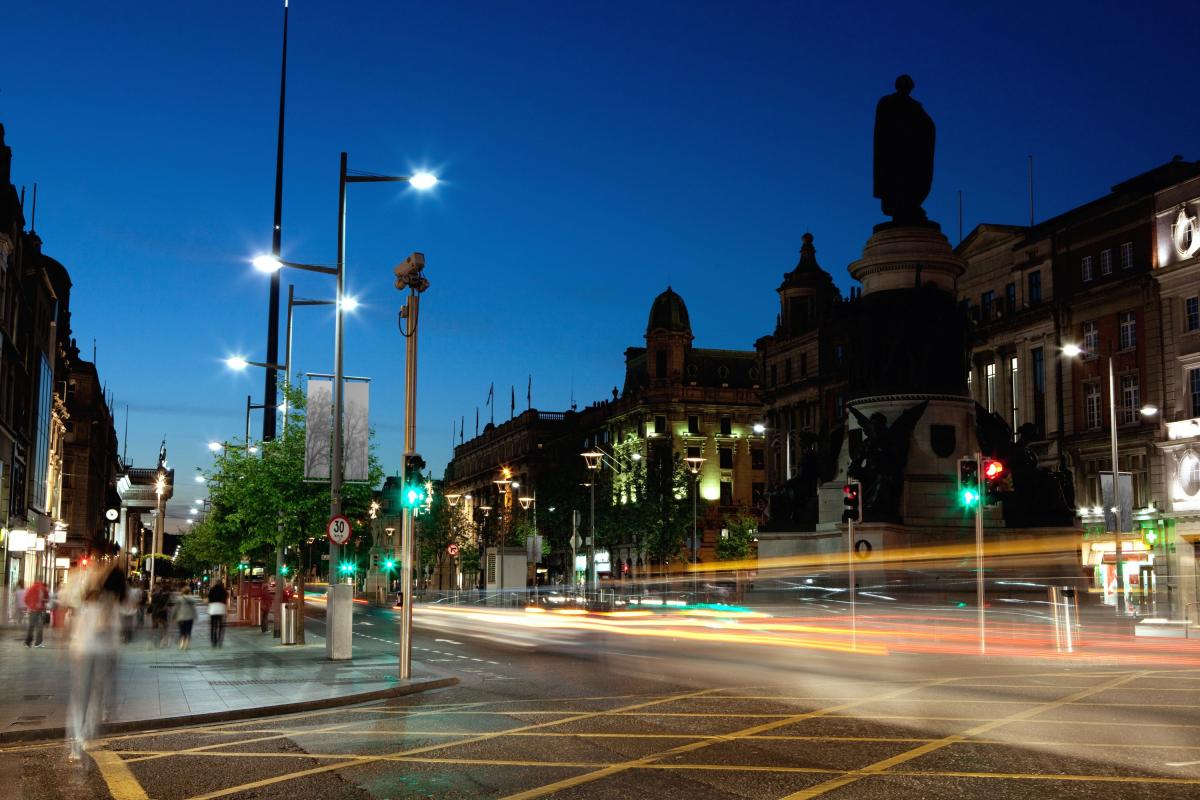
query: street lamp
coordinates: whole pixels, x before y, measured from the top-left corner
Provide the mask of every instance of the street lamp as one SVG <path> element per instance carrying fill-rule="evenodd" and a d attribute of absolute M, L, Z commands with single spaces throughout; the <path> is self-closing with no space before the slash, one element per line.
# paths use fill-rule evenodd
<path fill-rule="evenodd" d="M 692 546 L 692 558 L 693 566 L 699 562 L 699 546 L 697 534 L 697 511 L 698 477 L 702 464 L 707 460 L 703 457 L 694 456 L 684 459 L 693 477 L 693 523 Z M 696 586 L 699 572 L 693 571 L 693 602 L 696 602 Z"/>
<path fill-rule="evenodd" d="M 1119 470 L 1119 458 L 1114 360 L 1110 344 L 1110 350 L 1107 360 L 1109 391 L 1109 401 L 1111 465 L 1113 500 L 1115 565 L 1117 592 L 1115 600 L 1115 610 L 1118 615 L 1125 614 L 1125 606 L 1122 543 L 1122 524 Z M 1084 351 L 1079 345 L 1071 343 L 1062 346 L 1063 356 L 1074 357 L 1081 355 Z M 1145 404 L 1138 410 L 1142 416 L 1148 418 L 1158 414 L 1157 406 Z"/>
<path fill-rule="evenodd" d="M 590 533 L 588 547 L 588 573 L 592 591 L 596 592 L 598 588 L 598 575 L 596 574 L 594 557 L 595 551 L 595 485 L 602 463 L 603 453 L 594 449 L 580 454 L 585 460 L 586 467 L 594 473 L 589 483 L 590 501 Z"/>

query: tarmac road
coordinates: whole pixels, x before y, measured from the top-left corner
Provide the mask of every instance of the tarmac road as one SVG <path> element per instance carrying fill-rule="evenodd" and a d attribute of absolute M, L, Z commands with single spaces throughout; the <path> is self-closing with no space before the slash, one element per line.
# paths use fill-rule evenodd
<path fill-rule="evenodd" d="M 1050 797 L 1191 798 L 1200 795 L 1200 666 L 1187 663 L 1195 651 L 1181 645 L 1184 660 L 1170 663 L 1135 649 L 1126 658 L 1015 657 L 861 651 L 698 637 L 673 626 L 644 635 L 522 622 L 521 612 L 447 611 L 418 607 L 413 657 L 463 680 L 458 687 L 360 706 L 182 730 L 112 737 L 98 743 L 82 766 L 68 764 L 60 742 L 0 750 L 0 780 L 24 798 L 491 798 L 965 798 Z M 364 659 L 396 652 L 395 616 L 390 610 L 359 607 L 355 612 L 356 654 Z M 309 622 L 309 633 L 319 636 L 323 623 L 318 612 Z M 714 619 L 709 631 L 722 635 L 727 623 Z M 657 617 L 627 622 L 657 627 Z"/>

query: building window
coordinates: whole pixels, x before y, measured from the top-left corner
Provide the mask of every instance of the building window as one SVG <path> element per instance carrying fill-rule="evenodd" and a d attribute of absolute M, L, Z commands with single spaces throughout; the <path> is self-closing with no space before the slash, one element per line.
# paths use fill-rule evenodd
<path fill-rule="evenodd" d="M 665 416 L 661 415 L 656 415 L 654 418 L 654 433 L 657 435 L 661 435 L 667 433 L 667 421 Z"/>
<path fill-rule="evenodd" d="M 732 436 L 731 425 L 731 418 L 727 416 L 722 416 L 720 419 L 720 432 L 722 436 Z"/>
<path fill-rule="evenodd" d="M 1136 372 L 1120 376 L 1121 402 L 1121 423 L 1126 424 L 1132 424 L 1137 422 L 1140 407 L 1141 407 L 1138 376 Z"/>
<path fill-rule="evenodd" d="M 1100 428 L 1102 423 L 1101 412 L 1100 386 L 1098 382 L 1092 381 L 1085 384 L 1084 390 L 1086 427 L 1090 430 L 1096 430 Z"/>
<path fill-rule="evenodd" d="M 1031 350 L 1033 392 L 1034 396 L 1034 423 L 1037 428 L 1039 437 L 1045 437 L 1045 383 L 1044 350 L 1039 347 Z"/>
<path fill-rule="evenodd" d="M 727 479 L 720 482 L 720 497 L 719 504 L 723 506 L 731 506 L 734 504 L 733 497 L 733 483 Z"/>
<path fill-rule="evenodd" d="M 1095 279 L 1094 266 L 1094 260 L 1092 256 L 1083 256 L 1081 264 L 1082 280 L 1085 282 L 1089 282 Z"/>
<path fill-rule="evenodd" d="M 994 362 L 985 365 L 985 393 L 988 411 L 994 413 L 996 406 L 996 366 Z"/>
<path fill-rule="evenodd" d="M 701 458 L 701 448 L 698 446 L 690 446 L 686 448 L 687 458 Z"/>
<path fill-rule="evenodd" d="M 770 383 L 773 387 L 778 384 L 778 372 L 776 363 L 772 363 L 770 366 Z"/>
<path fill-rule="evenodd" d="M 1009 314 L 1013 312 L 1017 309 L 1017 301 L 1016 284 L 1010 282 L 1005 286 L 1006 310 Z"/>
<path fill-rule="evenodd" d="M 1119 313 L 1119 346 L 1121 350 L 1133 349 L 1136 345 L 1136 317 L 1135 312 L 1131 311 Z"/>
<path fill-rule="evenodd" d="M 1083 344 L 1082 349 L 1085 357 L 1092 358 L 1098 356 L 1098 324 L 1094 321 L 1087 321 L 1082 324 L 1083 338 Z"/>
<path fill-rule="evenodd" d="M 1041 275 L 1040 271 L 1030 272 L 1027 278 L 1028 287 L 1027 296 L 1027 301 L 1029 305 L 1034 305 L 1039 304 L 1042 300 L 1042 294 Z"/>
<path fill-rule="evenodd" d="M 1188 380 L 1190 392 L 1191 417 L 1195 418 L 1200 416 L 1200 368 L 1193 368 L 1188 371 Z"/>
<path fill-rule="evenodd" d="M 968 395 L 973 397 L 973 370 L 968 369 L 966 377 L 966 381 L 967 391 Z"/>
<path fill-rule="evenodd" d="M 688 427 L 688 433 L 694 435 L 700 433 L 699 416 L 697 415 L 688 415 L 687 421 Z"/>
<path fill-rule="evenodd" d="M 1019 362 L 1017 356 L 1010 356 L 1009 361 L 1010 393 L 1010 413 L 1011 423 L 1013 431 L 1017 430 L 1020 424 L 1019 415 L 1019 398 L 1020 394 L 1019 379 Z"/>
<path fill-rule="evenodd" d="M 721 469 L 733 469 L 733 449 L 729 447 L 723 447 L 718 449 L 719 461 L 719 465 Z"/>
<path fill-rule="evenodd" d="M 1185 311 L 1185 330 L 1189 332 L 1200 329 L 1200 297 L 1194 296 L 1185 299 L 1184 303 Z"/>
<path fill-rule="evenodd" d="M 1102 251 L 1100 259 L 1100 269 L 1102 275 L 1108 275 L 1112 273 L 1113 266 L 1112 263 L 1112 253 L 1111 249 L 1106 249 Z"/>
<path fill-rule="evenodd" d="M 765 483 L 755 481 L 752 485 L 752 499 L 753 505 L 757 508 L 764 507 L 767 501 L 766 491 L 766 487 Z"/>
<path fill-rule="evenodd" d="M 655 352 L 656 363 L 656 378 L 662 378 L 666 377 L 667 369 L 667 353 L 663 350 L 659 350 Z"/>
<path fill-rule="evenodd" d="M 808 364 L 807 353 L 801 353 L 799 359 L 799 372 L 801 377 L 805 377 L 808 373 Z"/>
<path fill-rule="evenodd" d="M 845 417 L 845 403 L 844 396 L 841 392 L 835 395 L 834 402 L 834 415 L 835 419 L 841 419 Z"/>
<path fill-rule="evenodd" d="M 792 380 L 792 363 L 790 358 L 785 360 L 784 365 L 784 382 L 790 384 Z"/>
<path fill-rule="evenodd" d="M 751 468 L 755 470 L 763 470 L 765 466 L 764 450 L 761 448 L 751 448 Z"/>
<path fill-rule="evenodd" d="M 995 301 L 995 292 L 990 290 L 983 293 L 981 297 L 981 312 L 985 320 L 991 318 L 993 310 L 993 306 Z"/>
<path fill-rule="evenodd" d="M 1122 244 L 1120 250 L 1121 256 L 1121 265 L 1122 269 L 1131 269 L 1133 266 L 1133 246 L 1132 242 L 1127 242 Z"/>
<path fill-rule="evenodd" d="M 835 363 L 839 366 L 843 365 L 844 355 L 844 346 L 839 344 L 834 346 L 834 355 Z"/>

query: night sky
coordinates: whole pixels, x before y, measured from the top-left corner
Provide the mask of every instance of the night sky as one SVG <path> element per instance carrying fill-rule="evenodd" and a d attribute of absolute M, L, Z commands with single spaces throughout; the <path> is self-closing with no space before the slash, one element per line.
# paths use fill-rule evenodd
<path fill-rule="evenodd" d="M 555 410 L 603 399 L 623 380 L 623 350 L 640 344 L 651 300 L 670 283 L 687 301 L 698 346 L 748 349 L 774 326 L 780 276 L 795 264 L 803 232 L 813 232 L 819 260 L 845 291 L 847 270 L 881 216 L 870 186 L 873 107 L 901 71 L 914 75 L 915 93 L 939 126 L 934 185 L 926 208 L 956 242 L 958 189 L 965 194 L 965 231 L 982 221 L 1017 224 L 1028 221 L 1027 155 L 1034 154 L 1037 219 L 1064 211 L 1179 153 L 1198 159 L 1194 15 L 1189 4 L 926 5 L 745 2 L 459 2 L 421 3 L 295 0 L 291 8 L 283 240 L 285 258 L 322 264 L 334 261 L 338 152 L 347 150 L 351 168 L 398 175 L 429 168 L 444 180 L 431 194 L 389 184 L 350 187 L 347 287 L 366 304 L 347 321 L 346 372 L 373 377 L 372 412 L 379 454 L 390 473 L 399 467 L 404 356 L 391 268 L 412 250 L 425 252 L 431 288 L 422 301 L 418 448 L 439 475 L 461 416 L 469 438 L 494 380 L 498 422 L 508 418 L 511 385 L 522 410 L 530 374 L 535 408 Z M 129 404 L 129 460 L 150 467 L 164 435 L 177 476 L 176 516 L 200 489 L 190 475 L 210 462 L 206 442 L 242 435 L 246 394 L 261 400 L 262 372 L 230 373 L 222 362 L 230 354 L 265 359 L 267 281 L 247 260 L 270 245 L 282 1 L 98 3 L 91 1 L 7 3 L 0 117 L 14 152 L 14 183 L 39 186 L 38 233 L 71 273 L 73 328 L 86 358 L 95 338 L 100 374 L 115 398 L 119 437 Z M 298 308 L 294 366 L 304 372 L 332 371 L 332 311 Z M 301 297 L 330 298 L 333 279 L 285 272 Z"/>

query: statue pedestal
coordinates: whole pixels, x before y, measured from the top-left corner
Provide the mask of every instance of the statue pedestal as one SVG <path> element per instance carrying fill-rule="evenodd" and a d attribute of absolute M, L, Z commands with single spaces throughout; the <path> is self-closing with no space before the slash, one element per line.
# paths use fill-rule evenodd
<path fill-rule="evenodd" d="M 864 296 L 877 292 L 899 289 L 909 289 L 930 284 L 954 297 L 956 293 L 956 280 L 965 270 L 965 263 L 954 251 L 936 223 L 930 222 L 920 225 L 896 225 L 891 223 L 878 226 L 866 244 L 861 258 L 849 266 L 850 275 L 862 284 Z"/>

